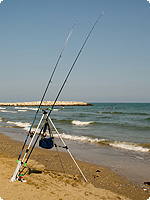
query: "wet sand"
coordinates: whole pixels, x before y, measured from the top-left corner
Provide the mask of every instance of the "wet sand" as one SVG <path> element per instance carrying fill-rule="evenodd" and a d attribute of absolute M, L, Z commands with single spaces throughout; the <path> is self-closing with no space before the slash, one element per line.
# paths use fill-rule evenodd
<path fill-rule="evenodd" d="M 37 148 L 34 150 L 27 166 L 24 170 L 24 179 L 28 181 L 25 183 L 18 181 L 11 183 L 9 181 L 14 172 L 17 165 L 16 161 L 22 147 L 22 143 L 8 139 L 10 138 L 1 134 L 0 135 L 0 168 L 1 166 L 0 175 L 0 197 L 4 199 L 12 200 L 25 199 L 29 198 L 34 200 L 35 199 L 46 199 L 44 200 L 51 199 L 63 200 L 68 199 L 88 199 L 92 200 L 101 199 L 121 199 L 125 200 L 128 199 L 145 200 L 149 198 L 150 194 L 148 191 L 144 191 L 137 186 L 131 183 L 126 179 L 116 174 L 109 169 L 101 166 L 79 161 L 77 161 L 80 167 L 88 180 L 88 183 L 85 182 L 77 169 L 68 154 L 63 152 L 59 153 L 64 167 L 64 170 L 62 166 L 58 155 L 56 151 L 51 151 L 43 149 Z"/>

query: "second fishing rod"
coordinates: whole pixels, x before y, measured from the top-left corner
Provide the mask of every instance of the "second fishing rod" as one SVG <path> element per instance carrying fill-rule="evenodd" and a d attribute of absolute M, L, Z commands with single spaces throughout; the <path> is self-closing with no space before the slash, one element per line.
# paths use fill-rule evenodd
<path fill-rule="evenodd" d="M 37 137 L 27 158 L 25 162 L 25 166 L 26 165 L 29 158 L 39 138 L 42 133 L 44 127 L 46 122 L 51 114 L 51 112 L 52 112 L 55 105 L 65 85 L 75 65 L 82 51 L 90 36 L 96 25 L 104 13 L 103 11 L 99 16 L 94 24 L 91 29 L 85 40 L 78 53 L 68 73 L 58 93 L 52 106 L 49 110 L 49 113 L 48 113 L 45 121 L 40 131 L 40 132 Z M 27 153 L 29 151 L 28 147 L 27 149 Z"/>

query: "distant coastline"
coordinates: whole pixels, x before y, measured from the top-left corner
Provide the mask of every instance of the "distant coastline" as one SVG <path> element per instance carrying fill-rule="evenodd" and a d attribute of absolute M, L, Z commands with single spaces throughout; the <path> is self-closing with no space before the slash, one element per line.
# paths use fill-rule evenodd
<path fill-rule="evenodd" d="M 57 101 L 55 105 L 58 106 L 94 106 L 91 104 L 83 102 L 67 101 Z M 20 102 L 10 103 L 12 102 L 4 103 L 0 103 L 0 106 L 38 106 L 40 105 L 40 101 L 36 101 L 32 102 Z M 54 101 L 43 101 L 41 106 L 52 106 L 54 102 Z"/>

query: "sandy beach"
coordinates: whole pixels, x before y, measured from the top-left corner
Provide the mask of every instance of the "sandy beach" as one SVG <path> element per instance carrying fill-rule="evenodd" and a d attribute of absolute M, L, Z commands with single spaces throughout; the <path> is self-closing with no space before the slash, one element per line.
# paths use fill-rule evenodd
<path fill-rule="evenodd" d="M 85 162 L 77 161 L 79 165 L 83 171 L 85 175 L 88 180 L 88 183 L 85 182 L 80 174 L 74 165 L 68 154 L 60 152 L 60 155 L 63 163 L 64 169 L 63 169 L 56 151 L 51 151 L 39 148 L 35 148 L 35 149 L 27 166 L 24 170 L 24 178 L 27 182 L 23 183 L 23 182 L 18 181 L 11 183 L 9 182 L 11 177 L 12 176 L 17 165 L 16 161 L 21 149 L 22 145 L 21 143 L 9 139 L 9 137 L 0 134 L 0 168 L 1 166 L 0 175 L 0 197 L 4 200 L 33 199 L 38 199 L 42 200 L 53 199 L 61 200 L 70 199 L 88 199 L 92 200 L 101 199 L 113 199 L 115 200 L 120 199 L 125 200 L 129 199 L 144 200 L 148 199 L 150 195 L 148 191 L 144 191 L 137 186 L 132 184 L 126 179 L 116 174 L 107 168 L 102 167 L 97 165 L 90 164 Z"/>

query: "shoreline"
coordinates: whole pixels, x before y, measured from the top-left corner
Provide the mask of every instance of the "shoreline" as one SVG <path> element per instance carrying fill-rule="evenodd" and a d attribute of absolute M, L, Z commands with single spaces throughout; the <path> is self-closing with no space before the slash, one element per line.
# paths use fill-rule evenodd
<path fill-rule="evenodd" d="M 149 169 L 150 171 L 149 163 L 150 162 L 145 160 L 145 161 L 141 159 L 141 155 L 134 152 L 129 152 L 116 148 L 112 148 L 112 147 L 95 144 L 88 143 L 84 142 L 69 140 L 64 138 L 65 142 L 70 149 L 71 152 L 77 160 L 81 160 L 81 161 L 90 163 L 109 168 L 111 170 L 121 176 L 126 178 L 127 179 L 132 183 L 139 186 L 139 187 L 143 189 L 146 187 L 144 183 L 150 180 Z M 20 132 L 21 130 L 16 132 L 12 131 L 2 132 L 1 133 L 9 137 L 11 140 L 20 142 L 22 145 L 24 141 L 26 136 L 25 136 L 24 132 Z M 62 144 L 56 135 L 55 141 L 56 140 L 57 145 L 62 145 Z M 59 148 L 59 151 L 64 152 L 66 152 L 66 149 Z M 36 147 L 40 148 L 37 142 Z M 54 148 L 53 147 L 52 151 L 56 149 Z M 146 160 L 147 158 L 148 160 L 148 154 L 147 156 Z M 150 187 L 149 190 L 150 192 Z"/>
<path fill-rule="evenodd" d="M 129 198 L 130 199 L 136 199 L 138 200 L 147 199 L 150 195 L 149 193 L 144 191 L 140 188 L 137 186 L 133 184 L 128 180 L 123 177 L 118 175 L 109 169 L 109 168 L 94 164 L 86 163 L 88 162 L 77 161 L 82 170 L 89 182 L 97 188 L 101 188 L 112 192 L 116 194 L 125 196 Z M 77 177 L 78 180 L 82 180 L 82 178 L 67 153 L 59 152 L 61 156 L 64 166 L 65 170 L 65 174 L 63 173 L 62 166 L 61 166 L 59 161 L 58 160 L 58 156 L 56 151 L 51 151 L 39 148 L 35 148 L 35 149 L 31 157 L 31 160 L 37 160 L 37 162 L 43 164 L 44 166 L 44 170 L 47 171 L 45 170 L 58 174 L 56 173 L 61 173 L 66 176 L 70 176 Z M 11 167 L 12 167 L 12 169 L 13 173 L 16 167 L 16 162 L 15 162 L 22 147 L 22 143 L 15 141 L 11 140 L 9 137 L 5 136 L 2 134 L 0 134 L 0 154 L 4 156 L 14 160 L 14 162 Z M 35 166 L 34 166 L 30 168 L 32 171 Z M 34 175 L 32 174 L 32 172 L 30 176 Z M 27 177 L 27 179 L 30 178 L 31 177 Z M 10 180 L 10 177 L 7 178 Z M 29 180 L 27 180 L 27 184 Z M 120 199 L 124 199 L 126 198 L 122 198 Z"/>
<path fill-rule="evenodd" d="M 93 106 L 93 105 L 88 103 L 82 102 L 66 101 L 57 101 L 55 105 L 56 106 Z M 6 103 L 0 103 L 0 106 L 38 106 L 40 105 L 40 101 L 36 101 L 32 102 L 20 102 L 10 103 L 12 102 Z M 52 106 L 54 103 L 54 101 L 43 101 L 41 105 L 42 106 Z"/>

